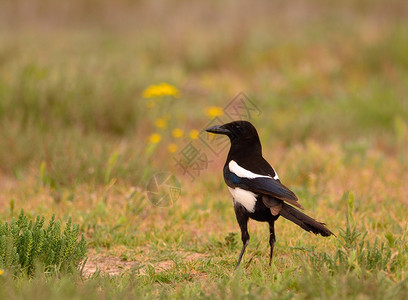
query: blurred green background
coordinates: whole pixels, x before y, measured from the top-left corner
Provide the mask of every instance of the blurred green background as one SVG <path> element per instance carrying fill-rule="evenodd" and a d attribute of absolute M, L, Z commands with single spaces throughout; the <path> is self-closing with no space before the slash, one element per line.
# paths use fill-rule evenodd
<path fill-rule="evenodd" d="M 141 92 L 150 85 L 166 82 L 178 88 L 181 93 L 169 110 L 174 125 L 186 131 L 193 129 L 202 130 L 208 120 L 204 108 L 211 106 L 223 107 L 240 91 L 245 92 L 263 111 L 262 117 L 253 121 L 261 131 L 265 146 L 270 147 L 279 143 L 289 147 L 310 139 L 325 143 L 336 141 L 351 151 L 363 152 L 374 146 L 392 152 L 406 142 L 408 113 L 408 6 L 406 1 L 272 1 L 108 1 L 76 0 L 65 2 L 43 1 L 0 1 L 0 170 L 5 174 L 23 178 L 30 168 L 37 170 L 44 161 L 51 185 L 62 185 L 93 181 L 103 182 L 106 165 L 113 153 L 118 152 L 118 161 L 115 175 L 125 180 L 136 182 L 141 179 L 140 170 L 147 166 L 143 161 L 145 142 L 149 134 L 155 132 L 154 116 L 146 107 Z M 165 162 L 169 154 L 165 151 L 157 155 Z"/>

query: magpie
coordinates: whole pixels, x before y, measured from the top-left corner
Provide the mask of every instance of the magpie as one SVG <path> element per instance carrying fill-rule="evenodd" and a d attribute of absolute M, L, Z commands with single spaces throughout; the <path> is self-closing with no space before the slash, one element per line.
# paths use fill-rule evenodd
<path fill-rule="evenodd" d="M 250 239 L 247 227 L 249 218 L 262 222 L 268 222 L 270 233 L 269 243 L 270 247 L 269 266 L 271 264 L 275 242 L 275 235 L 274 222 L 281 216 L 293 222 L 305 230 L 327 237 L 334 234 L 321 223 L 301 212 L 294 207 L 304 209 L 298 200 L 297 196 L 285 186 L 281 182 L 278 175 L 275 170 L 262 156 L 262 146 L 256 129 L 250 122 L 241 120 L 242 121 L 235 121 L 222 125 L 218 125 L 207 128 L 206 131 L 211 133 L 225 135 L 229 137 L 231 145 L 223 171 L 224 180 L 233 197 L 233 202 L 236 218 L 241 230 L 241 237 L 243 245 L 235 269 L 238 268 Z"/>

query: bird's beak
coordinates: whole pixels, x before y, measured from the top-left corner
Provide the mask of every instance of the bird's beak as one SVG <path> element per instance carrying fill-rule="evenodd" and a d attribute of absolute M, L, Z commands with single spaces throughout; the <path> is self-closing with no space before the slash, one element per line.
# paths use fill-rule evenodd
<path fill-rule="evenodd" d="M 222 134 L 227 135 L 231 132 L 229 130 L 223 127 L 223 125 L 217 125 L 210 127 L 206 129 L 206 131 L 211 133 L 218 134 Z"/>

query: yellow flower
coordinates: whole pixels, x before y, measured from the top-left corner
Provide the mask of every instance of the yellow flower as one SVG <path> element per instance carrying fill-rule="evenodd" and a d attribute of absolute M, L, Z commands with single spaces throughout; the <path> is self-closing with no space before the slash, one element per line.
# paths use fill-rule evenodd
<path fill-rule="evenodd" d="M 189 135 L 191 139 L 197 139 L 199 135 L 199 131 L 194 129 L 192 130 L 190 130 Z"/>
<path fill-rule="evenodd" d="M 166 119 L 162 118 L 157 118 L 155 121 L 155 125 L 156 127 L 164 129 L 167 128 L 167 123 Z"/>
<path fill-rule="evenodd" d="M 160 83 L 162 84 L 148 86 L 143 92 L 142 94 L 143 98 L 153 98 L 165 96 L 172 96 L 176 98 L 180 97 L 180 93 L 179 91 L 175 86 L 165 83 Z"/>
<path fill-rule="evenodd" d="M 167 148 L 170 153 L 174 153 L 178 150 L 178 146 L 174 143 L 172 143 L 168 145 L 168 148 Z"/>
<path fill-rule="evenodd" d="M 182 129 L 178 128 L 175 128 L 172 132 L 172 136 L 175 138 L 180 138 L 182 137 L 184 133 Z"/>
<path fill-rule="evenodd" d="M 207 114 L 209 117 L 213 117 L 213 118 L 218 116 L 222 116 L 224 113 L 222 108 L 220 107 L 214 106 L 210 106 L 207 110 Z"/>
<path fill-rule="evenodd" d="M 150 143 L 155 144 L 160 142 L 161 140 L 161 135 L 157 133 L 152 133 L 154 134 L 150 135 L 149 140 Z"/>
<path fill-rule="evenodd" d="M 0 269 L 0 274 L 1 276 L 4 272 L 4 271 Z"/>

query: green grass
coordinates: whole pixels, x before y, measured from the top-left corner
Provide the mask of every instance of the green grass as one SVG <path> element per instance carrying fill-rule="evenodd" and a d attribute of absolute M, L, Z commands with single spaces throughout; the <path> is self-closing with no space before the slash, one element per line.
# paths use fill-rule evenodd
<path fill-rule="evenodd" d="M 0 186 L 1 220 L 10 221 L 23 208 L 28 216 L 43 215 L 78 224 L 88 243 L 88 260 L 85 273 L 45 275 L 38 271 L 32 278 L 14 276 L 6 272 L 0 275 L 0 299 L 21 299 L 245 298 L 312 299 L 405 299 L 408 295 L 407 201 L 408 89 L 408 34 L 405 1 L 384 2 L 375 0 L 345 1 L 327 4 L 320 0 L 247 4 L 178 1 L 159 4 L 121 0 L 116 2 L 75 0 L 68 8 L 52 2 L 0 2 Z M 259 130 L 266 158 L 275 166 L 283 182 L 298 195 L 308 214 L 327 224 L 337 237 L 324 238 L 310 235 L 281 217 L 276 223 L 277 241 L 273 266 L 268 268 L 268 229 L 266 225 L 250 221 L 250 243 L 240 271 L 233 273 L 241 242 L 229 194 L 222 180 L 221 171 L 226 152 L 217 156 L 200 146 L 212 162 L 193 182 L 176 167 L 167 146 L 175 143 L 180 151 L 190 140 L 189 130 L 202 130 L 210 120 L 205 111 L 211 106 L 223 107 L 242 90 L 263 112 L 252 120 Z M 163 170 L 175 173 L 181 183 L 181 196 L 172 206 L 155 207 L 146 197 L 145 188 L 150 175 Z M 172 83 L 180 92 L 180 98 L 164 97 L 150 110 L 142 94 L 146 87 L 162 82 Z M 155 119 L 168 113 L 167 129 L 156 128 Z M 158 144 L 147 145 L 151 133 L 159 133 L 162 138 Z M 175 128 L 184 130 L 184 138 L 174 138 L 170 132 Z"/>
<path fill-rule="evenodd" d="M 43 272 L 48 274 L 57 273 L 69 273 L 77 270 L 81 261 L 84 261 L 86 252 L 86 242 L 83 235 L 80 240 L 78 239 L 79 225 L 73 224 L 70 218 L 61 231 L 61 222 L 55 219 L 55 214 L 45 227 L 44 224 L 44 216 L 38 216 L 33 220 L 29 220 L 22 209 L 17 219 L 13 218 L 10 223 L 6 222 L 0 225 L 0 269 L 8 274 L 15 277 L 22 276 L 32 277 L 34 274 Z"/>

